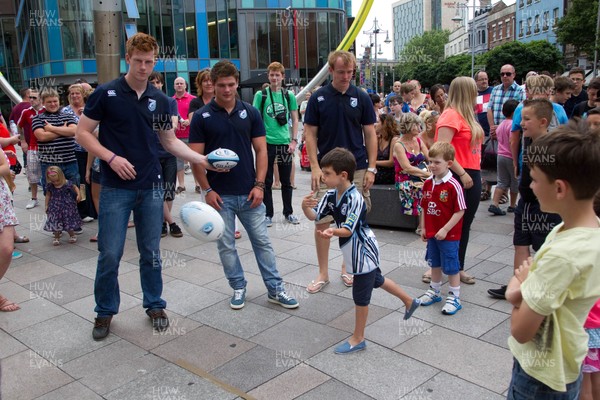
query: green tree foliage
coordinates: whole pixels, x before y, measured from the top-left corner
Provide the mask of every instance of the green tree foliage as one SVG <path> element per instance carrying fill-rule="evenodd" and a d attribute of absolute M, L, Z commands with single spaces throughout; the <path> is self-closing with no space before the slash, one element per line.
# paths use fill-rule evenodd
<path fill-rule="evenodd" d="M 444 46 L 448 41 L 450 32 L 447 30 L 434 30 L 426 32 L 422 35 L 414 37 L 407 43 L 398 58 L 399 63 L 396 69 L 396 74 L 402 82 L 415 76 L 415 72 L 429 64 L 434 64 L 443 60 L 444 56 Z"/>
<path fill-rule="evenodd" d="M 558 42 L 563 45 L 572 44 L 575 48 L 577 55 L 583 52 L 591 55 L 594 51 L 596 35 L 596 17 L 598 10 L 598 0 L 571 0 L 566 15 L 558 21 L 556 32 Z"/>

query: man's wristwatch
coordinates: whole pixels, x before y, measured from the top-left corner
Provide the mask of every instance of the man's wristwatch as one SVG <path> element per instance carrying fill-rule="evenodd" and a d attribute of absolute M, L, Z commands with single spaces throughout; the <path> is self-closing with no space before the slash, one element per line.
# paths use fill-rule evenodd
<path fill-rule="evenodd" d="M 367 171 L 373 173 L 373 174 L 377 174 L 377 168 L 373 167 L 375 168 L 367 168 Z"/>

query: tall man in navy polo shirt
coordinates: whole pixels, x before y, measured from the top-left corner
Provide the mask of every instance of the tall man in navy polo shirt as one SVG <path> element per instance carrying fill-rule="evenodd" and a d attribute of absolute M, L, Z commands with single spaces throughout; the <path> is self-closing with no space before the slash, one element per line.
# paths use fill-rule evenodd
<path fill-rule="evenodd" d="M 207 167 L 206 157 L 197 154 L 176 138 L 173 130 L 168 98 L 147 81 L 152 72 L 158 52 L 158 44 L 154 38 L 144 33 L 138 33 L 127 40 L 125 59 L 130 68 L 125 76 L 98 87 L 90 97 L 77 127 L 76 138 L 80 144 L 101 159 L 101 183 L 98 242 L 99 254 L 94 290 L 97 316 L 92 334 L 94 340 L 101 340 L 108 335 L 112 316 L 118 313 L 120 301 L 118 279 L 118 269 L 123 252 L 129 215 L 133 210 L 138 248 L 140 255 L 140 272 L 143 295 L 143 305 L 155 329 L 162 330 L 168 328 L 169 322 L 165 312 L 166 302 L 161 298 L 162 292 L 161 260 L 159 248 L 163 215 L 162 179 L 156 139 L 156 131 L 164 148 L 174 155 L 195 163 L 202 163 Z M 99 124 L 101 129 L 98 139 L 92 133 Z"/>
<path fill-rule="evenodd" d="M 248 233 L 259 269 L 268 292 L 268 301 L 290 309 L 298 307 L 298 302 L 286 293 L 276 265 L 275 255 L 268 236 L 265 218 L 266 207 L 263 203 L 268 158 L 264 123 L 256 108 L 236 98 L 239 76 L 237 68 L 230 61 L 220 61 L 212 67 L 210 75 L 215 89 L 215 98 L 196 112 L 192 118 L 189 142 L 190 147 L 199 153 L 208 153 L 218 148 L 232 149 L 238 155 L 240 160 L 237 166 L 226 173 L 207 172 L 201 167 L 193 167 L 193 172 L 205 194 L 206 203 L 217 210 L 225 222 L 225 232 L 217 243 L 220 259 L 226 276 L 234 292 L 230 302 L 231 309 L 239 309 L 244 308 L 247 284 L 235 244 L 235 217 L 237 216 Z M 252 152 L 253 148 L 256 156 L 256 169 Z"/>
<path fill-rule="evenodd" d="M 353 77 L 356 67 L 356 59 L 352 53 L 345 51 L 334 51 L 328 56 L 329 71 L 332 76 L 332 82 L 314 92 L 308 102 L 304 120 L 304 128 L 306 147 L 311 166 L 312 183 L 311 187 L 316 196 L 320 198 L 328 190 L 323 183 L 319 159 L 335 147 L 347 148 L 355 156 L 357 167 L 354 177 L 354 184 L 363 195 L 368 212 L 371 206 L 369 190 L 374 181 L 376 171 L 377 140 L 374 125 L 377 119 L 369 95 L 352 84 Z M 307 286 L 308 293 L 316 293 L 329 282 L 328 271 L 328 254 L 330 241 L 322 238 L 316 232 L 325 230 L 333 222 L 332 218 L 326 217 L 316 222 L 315 238 L 320 275 Z M 352 286 L 352 277 L 346 274 L 346 266 L 342 264 L 342 280 L 346 286 Z"/>

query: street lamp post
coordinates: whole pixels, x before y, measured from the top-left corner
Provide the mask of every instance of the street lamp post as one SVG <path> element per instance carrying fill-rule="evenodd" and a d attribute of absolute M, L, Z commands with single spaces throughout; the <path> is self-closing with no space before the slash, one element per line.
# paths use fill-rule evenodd
<path fill-rule="evenodd" d="M 459 15 L 458 10 L 461 8 L 467 9 L 472 8 L 474 9 L 473 17 L 471 21 L 471 44 L 470 42 L 471 48 L 471 77 L 475 76 L 474 75 L 474 67 L 475 45 L 475 20 L 476 14 L 475 10 L 478 8 L 488 10 L 491 8 L 489 7 L 479 7 L 475 5 L 475 0 L 473 0 L 473 5 L 468 5 L 468 0 L 464 3 L 457 3 L 457 10 L 456 14 L 452 19 L 453 22 L 458 23 L 464 23 L 463 18 Z"/>
<path fill-rule="evenodd" d="M 391 40 L 389 38 L 389 32 L 380 28 L 378 24 L 377 18 L 375 18 L 374 23 L 371 29 L 367 31 L 363 31 L 363 33 L 369 35 L 369 36 L 373 35 L 375 36 L 374 49 L 375 57 L 374 61 L 375 67 L 375 79 L 374 84 L 375 88 L 375 93 L 379 93 L 378 80 L 378 55 L 384 54 L 383 53 L 379 44 L 378 48 L 377 39 L 378 34 L 386 33 L 386 38 L 383 42 L 387 44 L 391 43 Z M 371 42 L 369 46 L 372 46 Z"/>

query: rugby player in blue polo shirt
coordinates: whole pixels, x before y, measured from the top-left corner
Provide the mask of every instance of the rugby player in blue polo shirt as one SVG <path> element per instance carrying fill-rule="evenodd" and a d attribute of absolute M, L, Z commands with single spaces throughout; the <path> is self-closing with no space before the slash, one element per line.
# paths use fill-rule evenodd
<path fill-rule="evenodd" d="M 163 220 L 162 179 L 156 139 L 156 131 L 164 148 L 177 157 L 209 167 L 206 157 L 195 153 L 174 136 L 168 98 L 147 81 L 154 67 L 159 48 L 156 40 L 147 34 L 138 33 L 127 39 L 125 59 L 130 68 L 125 76 L 98 87 L 90 97 L 77 127 L 76 140 L 92 153 L 101 159 L 101 183 L 98 243 L 99 252 L 94 291 L 97 316 L 92 334 L 94 340 L 101 340 L 108 335 L 112 316 L 118 313 L 120 301 L 118 279 L 118 269 L 123 252 L 129 216 L 133 210 L 138 249 L 140 254 L 139 264 L 144 307 L 155 329 L 162 330 L 168 328 L 169 322 L 165 312 L 166 302 L 161 298 L 163 285 L 160 251 L 161 228 Z M 99 138 L 91 134 L 100 123 Z"/>
<path fill-rule="evenodd" d="M 202 167 L 194 166 L 192 170 L 205 195 L 206 203 L 217 210 L 225 222 L 225 231 L 217 243 L 221 262 L 230 286 L 234 291 L 229 307 L 236 310 L 244 307 L 247 281 L 236 249 L 234 234 L 235 230 L 235 217 L 237 216 L 248 233 L 259 269 L 268 292 L 268 301 L 289 309 L 299 307 L 298 302 L 287 294 L 276 266 L 275 255 L 267 231 L 265 216 L 266 208 L 263 202 L 268 159 L 265 128 L 259 112 L 256 108 L 236 98 L 239 81 L 239 73 L 235 65 L 228 61 L 220 61 L 212 67 L 210 74 L 215 90 L 215 98 L 194 113 L 190 127 L 189 147 L 199 153 L 208 153 L 219 148 L 225 148 L 234 151 L 239 157 L 239 163 L 227 173 L 205 172 Z M 251 151 L 255 152 L 256 162 Z"/>
<path fill-rule="evenodd" d="M 322 181 L 322 174 L 319 164 L 320 158 L 331 150 L 337 147 L 345 148 L 353 154 L 356 160 L 357 166 L 353 182 L 359 192 L 363 195 L 368 212 L 371 207 L 369 192 L 376 174 L 377 140 L 374 125 L 377 119 L 372 103 L 368 94 L 352 84 L 353 77 L 356 67 L 356 59 L 352 53 L 345 51 L 334 51 L 328 56 L 329 71 L 332 76 L 332 82 L 314 92 L 309 100 L 304 119 L 305 142 L 311 166 L 312 181 L 310 186 L 318 199 L 328 190 Z M 308 293 L 316 293 L 329 283 L 328 270 L 328 261 L 329 241 L 322 238 L 316 232 L 326 230 L 333 220 L 329 215 L 315 222 L 315 237 L 319 267 L 319 276 L 307 286 Z M 346 273 L 346 265 L 342 264 L 341 278 L 346 286 L 352 286 L 353 281 L 352 276 Z"/>

